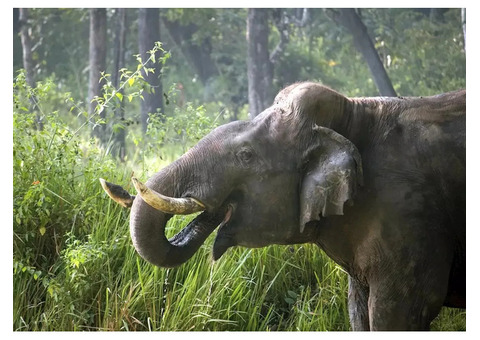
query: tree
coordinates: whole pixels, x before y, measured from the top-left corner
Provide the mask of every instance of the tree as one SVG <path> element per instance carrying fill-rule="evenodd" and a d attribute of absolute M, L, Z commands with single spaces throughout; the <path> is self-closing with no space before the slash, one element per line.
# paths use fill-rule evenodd
<path fill-rule="evenodd" d="M 294 28 L 302 28 L 308 23 L 310 12 L 307 8 L 301 9 L 248 9 L 247 18 L 247 60 L 249 114 L 251 119 L 261 112 L 271 104 L 275 90 L 273 85 L 274 71 L 274 67 L 281 59 L 290 40 L 290 36 Z M 269 17 L 274 27 L 278 32 L 279 38 L 275 47 L 270 53 L 268 46 L 270 30 Z"/>
<path fill-rule="evenodd" d="M 163 112 L 163 94 L 160 76 L 160 67 L 155 67 L 155 62 L 150 61 L 145 65 L 147 69 L 151 69 L 155 72 L 148 72 L 148 74 L 142 69 L 142 75 L 148 86 L 143 94 L 144 99 L 141 105 L 141 113 L 142 131 L 145 133 L 147 129 L 148 119 L 148 115 L 157 113 L 157 110 Z M 151 56 L 147 52 L 152 50 L 156 42 L 160 41 L 160 27 L 159 8 L 141 8 L 138 12 L 138 36 L 139 50 L 143 63 Z M 159 54 L 155 56 L 155 60 L 158 60 Z"/>
<path fill-rule="evenodd" d="M 390 79 L 377 52 L 373 43 L 368 34 L 367 29 L 355 9 L 349 8 L 344 8 L 336 10 L 331 10 L 332 16 L 334 20 L 346 28 L 352 35 L 355 48 L 362 54 L 369 68 L 375 83 L 381 95 L 386 96 L 397 96 Z"/>
<path fill-rule="evenodd" d="M 462 27 L 464 39 L 464 48 L 466 51 L 466 9 L 464 8 L 462 8 L 461 11 Z"/>
<path fill-rule="evenodd" d="M 25 71 L 25 78 L 27 84 L 31 89 L 35 88 L 34 65 L 32 54 L 32 46 L 31 29 L 29 21 L 29 10 L 26 8 L 21 8 L 19 11 L 19 15 L 20 31 L 22 47 L 23 66 Z M 42 129 L 42 123 L 40 114 L 36 108 L 36 100 L 35 95 L 31 92 L 30 97 L 31 111 L 37 111 L 36 120 L 36 124 L 38 129 Z"/>
<path fill-rule="evenodd" d="M 249 8 L 247 18 L 247 62 L 248 84 L 248 91 L 249 113 L 251 120 L 271 104 L 272 97 L 271 88 L 272 90 L 273 65 L 270 60 L 268 45 L 269 30 L 268 15 L 268 9 L 255 9 Z"/>
<path fill-rule="evenodd" d="M 126 11 L 123 7 L 116 9 L 116 23 L 114 45 L 114 70 L 112 80 L 112 84 L 115 89 L 120 88 L 120 71 L 125 65 L 125 50 L 126 28 Z M 126 154 L 125 145 L 125 128 L 124 126 L 114 131 L 115 152 L 123 163 L 125 159 Z M 119 104 L 115 109 L 114 116 L 115 114 L 116 119 L 122 122 L 125 120 L 124 113 L 124 103 L 122 99 Z M 119 91 L 122 98 L 124 93 L 123 88 Z"/>
<path fill-rule="evenodd" d="M 89 9 L 90 19 L 89 42 L 89 89 L 88 93 L 89 107 L 88 111 L 90 119 L 94 118 L 96 121 L 97 117 L 92 117 L 96 114 L 95 110 L 97 105 L 95 101 L 92 101 L 96 96 L 101 97 L 104 83 L 101 76 L 102 72 L 105 72 L 106 68 L 106 61 L 107 43 L 106 39 L 107 29 L 107 17 L 105 8 Z M 93 135 L 99 138 L 102 142 L 106 142 L 106 138 L 105 134 L 106 130 L 106 124 L 102 124 L 99 126 L 95 123 L 93 131 Z M 100 118 L 104 120 L 105 118 L 105 110 L 100 112 Z"/>
<path fill-rule="evenodd" d="M 274 65 L 282 55 L 284 53 L 284 49 L 290 39 L 291 31 L 293 27 L 301 28 L 305 27 L 309 20 L 310 11 L 307 7 L 302 9 L 294 9 L 293 13 L 289 13 L 289 9 L 273 9 L 272 13 L 274 24 L 276 27 L 280 36 L 280 39 L 277 45 L 271 53 L 270 56 L 270 60 Z"/>
<path fill-rule="evenodd" d="M 35 87 L 34 74 L 34 65 L 32 55 L 32 45 L 30 33 L 31 29 L 30 29 L 28 20 L 29 18 L 29 9 L 25 8 L 21 8 L 19 11 L 19 19 L 21 27 L 20 31 L 23 50 L 23 65 L 25 72 L 26 81 L 29 86 L 33 88 Z"/>

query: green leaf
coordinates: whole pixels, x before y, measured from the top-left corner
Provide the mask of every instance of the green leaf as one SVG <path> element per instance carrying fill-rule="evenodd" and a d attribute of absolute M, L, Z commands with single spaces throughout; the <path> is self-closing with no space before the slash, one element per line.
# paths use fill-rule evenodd
<path fill-rule="evenodd" d="M 131 78 L 129 78 L 128 81 L 129 86 L 132 86 L 134 84 L 135 80 L 133 77 Z"/>
<path fill-rule="evenodd" d="M 117 98 L 121 101 L 123 101 L 123 94 L 119 92 L 118 92 L 115 94 Z"/>
<path fill-rule="evenodd" d="M 290 290 L 288 290 L 287 293 L 292 299 L 297 299 L 298 295 L 294 292 Z"/>

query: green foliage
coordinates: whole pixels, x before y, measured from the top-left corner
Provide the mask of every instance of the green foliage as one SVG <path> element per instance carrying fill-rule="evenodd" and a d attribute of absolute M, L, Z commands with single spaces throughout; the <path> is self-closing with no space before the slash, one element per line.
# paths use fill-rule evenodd
<path fill-rule="evenodd" d="M 232 113 L 230 117 L 237 117 L 236 112 L 247 103 L 246 40 L 246 9 L 170 9 L 161 9 L 161 17 L 188 28 L 192 31 L 180 44 L 173 41 L 166 27 L 162 26 L 164 50 L 173 55 L 162 75 L 164 84 L 182 84 L 186 100 L 197 107 L 212 102 L 219 103 Z M 360 14 L 385 66 L 395 88 L 399 95 L 429 95 L 465 87 L 465 55 L 459 8 L 444 9 L 440 18 L 435 18 L 420 9 L 361 9 Z M 289 25 L 289 41 L 274 68 L 274 87 L 272 93 L 293 82 L 304 80 L 318 81 L 350 96 L 366 96 L 379 95 L 377 90 L 364 60 L 354 47 L 351 35 L 332 20 L 322 8 L 309 9 L 309 19 L 302 28 L 293 23 Z M 88 63 L 88 11 L 80 9 L 31 9 L 32 40 L 37 44 L 34 52 L 38 79 L 44 79 L 55 74 L 55 81 L 62 90 L 71 92 L 73 98 L 86 98 L 86 79 Z M 186 53 L 187 46 L 208 47 L 212 73 L 206 81 L 201 80 L 192 60 Z M 127 28 L 126 51 L 137 51 L 137 36 L 136 9 L 127 9 Z M 130 130 L 138 119 L 138 102 L 127 96 L 126 122 L 114 122 L 117 128 L 127 125 Z M 270 24 L 270 50 L 278 43 L 280 36 L 277 28 L 271 19 Z M 114 9 L 108 9 L 107 14 L 110 33 L 115 31 L 113 16 Z M 112 50 L 108 49 L 106 74 L 112 74 Z M 127 54 L 127 69 L 135 69 L 138 63 L 136 59 Z M 282 9 L 293 19 L 299 9 Z M 15 51 L 21 52 L 19 37 L 14 34 Z M 20 58 L 14 58 L 14 71 L 22 67 Z M 166 105 L 164 114 L 173 116 L 173 111 Z"/>
<path fill-rule="evenodd" d="M 192 103 L 187 103 L 183 108 L 175 107 L 173 116 L 157 115 L 150 115 L 149 119 L 149 123 L 146 134 L 149 138 L 148 149 L 154 155 L 158 155 L 158 150 L 164 145 L 173 145 L 180 146 L 180 152 L 183 154 L 214 128 L 219 124 L 208 116 L 204 106 L 194 107 Z"/>
<path fill-rule="evenodd" d="M 34 327 L 25 323 L 21 316 L 37 303 L 42 311 L 46 299 L 63 300 L 79 287 L 74 287 L 70 291 L 63 281 L 59 282 L 58 274 L 63 272 L 57 265 L 65 259 L 79 266 L 101 253 L 92 250 L 92 255 L 88 255 L 85 247 L 78 253 L 85 257 L 74 256 L 75 252 L 66 250 L 79 245 L 68 240 L 76 238 L 82 242 L 101 224 L 103 212 L 99 208 L 104 202 L 104 195 L 98 184 L 98 177 L 115 178 L 123 182 L 124 176 L 117 170 L 115 162 L 98 149 L 95 140 L 81 141 L 58 117 L 58 112 L 45 111 L 48 107 L 51 97 L 64 97 L 54 92 L 56 88 L 47 82 L 34 89 L 29 88 L 26 84 L 23 74 L 19 74 L 14 84 L 13 141 L 13 231 L 14 293 L 14 315 L 16 322 L 15 330 Z M 42 130 L 35 130 L 34 125 L 35 113 L 31 113 L 27 108 L 28 98 L 35 94 L 38 109 L 42 112 L 44 123 Z M 66 271 L 67 275 L 76 276 L 78 281 L 81 276 Z M 89 276 L 85 282 L 89 285 L 92 277 Z M 59 313 L 68 311 L 59 308 Z"/>
<path fill-rule="evenodd" d="M 221 102 L 223 106 L 229 107 L 234 111 L 247 103 L 247 91 L 248 85 L 246 67 L 246 26 L 245 28 L 247 9 L 197 9 L 193 8 L 179 9 L 162 9 L 162 17 L 180 24 L 184 27 L 196 27 L 195 31 L 191 34 L 185 36 L 180 45 L 169 39 L 169 35 L 165 35 L 165 44 L 175 57 L 172 61 L 169 72 L 165 74 L 165 83 L 169 84 L 174 83 L 182 84 L 185 94 L 189 101 L 195 104 L 209 102 Z M 188 46 L 203 48 L 208 47 L 209 62 L 213 64 L 207 81 L 203 82 L 194 66 L 194 62 L 184 54 Z M 201 58 L 196 54 L 193 58 Z"/>
<path fill-rule="evenodd" d="M 160 71 L 171 56 L 170 53 L 164 50 L 161 42 L 156 42 L 152 49 L 146 52 L 149 56 L 144 62 L 139 54 L 135 56 L 138 63 L 135 71 L 131 71 L 124 67 L 118 71 L 120 73 L 119 77 L 120 81 L 118 88 L 115 88 L 111 80 L 111 75 L 104 72 L 101 73 L 100 81 L 104 84 L 102 90 L 102 96 L 95 96 L 92 100 L 96 105 L 94 112 L 90 117 L 86 117 L 88 122 L 93 124 L 92 130 L 99 125 L 108 123 L 113 126 L 113 130 L 123 129 L 127 128 L 113 115 L 114 109 L 119 107 L 126 97 L 129 103 L 138 98 L 143 100 L 143 91 L 152 92 L 156 91 L 145 80 L 142 74 L 143 71 L 147 76 L 150 73 L 155 73 L 155 68 L 145 66 L 151 62 L 159 64 Z M 107 120 L 100 118 L 107 116 L 103 113 L 106 109 L 110 108 Z"/>
<path fill-rule="evenodd" d="M 466 71 L 465 54 L 461 24 L 460 9 L 448 9 L 438 21 L 415 10 L 409 9 L 361 9 L 360 13 L 395 89 L 400 96 L 426 96 L 454 90 L 465 87 Z M 279 89 L 286 84 L 307 80 L 318 81 L 349 96 L 377 96 L 378 92 L 365 61 L 355 48 L 350 33 L 332 24 L 333 22 L 322 9 L 312 9 L 309 27 L 302 29 L 292 27 L 289 43 L 275 68 L 275 86 Z M 274 33 L 272 39 L 279 33 Z"/>
<path fill-rule="evenodd" d="M 366 21 L 372 28 L 374 41 L 397 93 L 404 96 L 432 95 L 465 87 L 466 65 L 463 34 L 461 30 L 461 21 L 460 8 L 447 10 L 438 18 L 434 18 L 415 11 L 403 9 L 394 9 L 389 13 L 377 9 L 373 9 L 363 12 Z"/>

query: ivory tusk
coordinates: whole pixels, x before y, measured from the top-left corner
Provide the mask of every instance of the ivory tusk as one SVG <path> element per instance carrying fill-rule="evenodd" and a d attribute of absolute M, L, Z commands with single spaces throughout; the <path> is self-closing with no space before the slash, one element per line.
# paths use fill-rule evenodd
<path fill-rule="evenodd" d="M 197 212 L 204 211 L 205 207 L 202 203 L 195 199 L 190 197 L 188 198 L 174 198 L 165 196 L 149 188 L 137 179 L 132 176 L 132 181 L 139 195 L 147 204 L 156 209 L 169 214 L 185 215 Z"/>

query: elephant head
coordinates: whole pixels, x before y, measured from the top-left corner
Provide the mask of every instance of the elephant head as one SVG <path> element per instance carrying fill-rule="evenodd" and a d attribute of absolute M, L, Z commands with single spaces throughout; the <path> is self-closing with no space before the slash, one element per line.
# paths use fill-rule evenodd
<path fill-rule="evenodd" d="M 131 205 L 130 229 L 134 246 L 142 257 L 156 265 L 166 267 L 176 266 L 189 259 L 213 230 L 219 227 L 213 249 L 213 256 L 216 260 L 231 246 L 260 247 L 272 244 L 289 244 L 314 242 L 316 223 L 308 223 L 330 215 L 342 215 L 344 203 L 352 201 L 357 187 L 362 181 L 361 158 L 355 146 L 341 135 L 327 128 L 318 126 L 337 118 L 348 99 L 335 92 L 315 83 L 302 83 L 290 86 L 279 93 L 272 106 L 250 121 L 237 121 L 218 127 L 180 158 L 150 178 L 145 185 L 133 180 L 139 195 L 135 198 L 124 193 L 110 196 L 122 196 L 129 202 L 125 206 Z M 185 214 L 204 211 L 179 233 L 169 240 L 165 236 L 165 225 L 172 214 Z"/>

